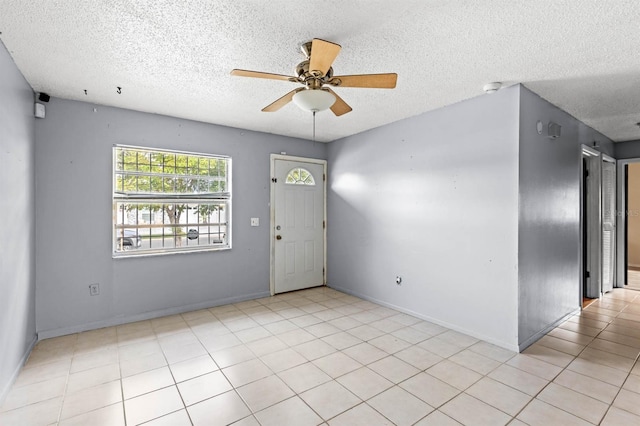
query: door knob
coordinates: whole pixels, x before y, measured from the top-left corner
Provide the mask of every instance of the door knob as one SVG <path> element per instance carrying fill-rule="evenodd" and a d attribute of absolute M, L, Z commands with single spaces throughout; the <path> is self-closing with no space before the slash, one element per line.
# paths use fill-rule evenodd
<path fill-rule="evenodd" d="M 277 235 L 276 238 L 277 240 L 281 240 L 282 239 L 281 235 Z"/>

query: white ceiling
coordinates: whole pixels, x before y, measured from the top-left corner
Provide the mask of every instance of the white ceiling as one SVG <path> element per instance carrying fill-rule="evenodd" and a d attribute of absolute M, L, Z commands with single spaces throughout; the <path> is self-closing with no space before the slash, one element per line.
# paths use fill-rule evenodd
<path fill-rule="evenodd" d="M 640 66 L 640 0 L 438 0 L 364 1 L 202 0 L 185 2 L 170 0 L 69 0 L 47 1 L 0 0 L 0 38 L 33 89 L 64 98 L 309 139 L 312 133 L 312 117 L 291 104 L 271 114 L 259 110 L 297 86 L 291 82 L 232 77 L 228 73 L 235 68 L 293 75 L 293 67 L 303 59 L 299 45 L 316 37 L 339 43 L 343 49 L 334 63 L 335 75 L 392 72 L 399 74 L 396 90 L 341 88 L 335 90 L 354 110 L 339 118 L 326 111 L 317 115 L 317 140 L 330 141 L 483 94 L 482 86 L 489 82 L 520 83 L 616 141 L 640 139 Z"/>

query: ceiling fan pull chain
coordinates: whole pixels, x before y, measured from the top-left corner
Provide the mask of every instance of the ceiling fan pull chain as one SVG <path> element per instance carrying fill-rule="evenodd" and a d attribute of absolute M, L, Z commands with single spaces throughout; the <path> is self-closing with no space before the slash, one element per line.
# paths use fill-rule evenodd
<path fill-rule="evenodd" d="M 316 111 L 313 111 L 313 142 L 315 142 L 316 137 L 315 132 L 316 134 Z"/>

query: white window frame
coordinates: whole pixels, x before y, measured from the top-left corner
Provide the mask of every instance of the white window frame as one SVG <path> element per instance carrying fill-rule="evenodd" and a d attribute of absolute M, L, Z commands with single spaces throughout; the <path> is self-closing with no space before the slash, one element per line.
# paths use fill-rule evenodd
<path fill-rule="evenodd" d="M 226 250 L 232 249 L 232 195 L 232 157 L 220 155 L 115 144 L 112 150 L 112 257 L 119 258 Z M 118 153 L 122 150 L 137 151 L 150 154 L 181 155 L 202 159 L 223 161 L 226 169 L 224 176 L 213 176 L 209 174 L 181 174 L 176 170 L 172 173 L 118 169 Z M 118 215 L 125 215 L 124 211 L 118 207 L 122 204 L 142 205 L 147 204 L 186 204 L 187 218 L 189 209 L 195 210 L 207 205 L 224 205 L 224 222 L 211 223 L 211 219 L 205 223 L 168 223 L 163 219 L 167 214 L 163 209 L 157 214 L 163 217 L 161 225 L 144 224 L 139 222 L 126 224 L 118 222 Z M 209 189 L 183 193 L 144 191 L 136 184 L 137 189 L 128 191 L 122 186 L 118 188 L 118 176 L 131 176 L 136 175 L 142 178 L 160 177 L 172 179 L 197 178 L 198 183 Z M 135 242 L 140 232 L 148 229 L 148 247 L 142 247 L 129 250 L 124 249 L 124 229 L 134 229 L 136 233 Z M 164 228 L 184 228 L 189 230 L 183 235 L 174 234 L 174 246 L 164 244 L 169 239 Z M 158 247 L 153 247 L 152 228 L 162 228 L 162 244 Z M 224 191 L 210 191 L 214 181 L 224 182 Z M 136 205 L 136 218 L 147 214 Z M 217 238 L 211 236 L 217 233 L 210 230 L 213 225 L 218 227 Z M 207 241 L 200 245 L 200 236 Z M 201 231 L 189 236 L 191 230 Z M 186 245 L 178 246 L 178 237 L 181 245 L 184 240 Z M 203 227 L 209 231 L 201 234 Z M 199 212 L 195 217 L 200 218 Z M 224 234 L 220 231 L 224 227 Z"/>

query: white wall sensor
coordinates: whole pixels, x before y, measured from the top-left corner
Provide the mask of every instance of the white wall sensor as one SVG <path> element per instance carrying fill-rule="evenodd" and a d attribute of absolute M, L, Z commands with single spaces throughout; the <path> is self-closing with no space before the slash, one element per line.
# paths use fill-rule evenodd
<path fill-rule="evenodd" d="M 35 117 L 38 118 L 45 118 L 45 107 L 43 104 L 39 103 L 35 103 Z"/>

